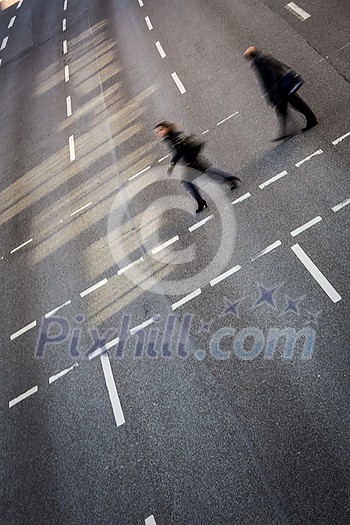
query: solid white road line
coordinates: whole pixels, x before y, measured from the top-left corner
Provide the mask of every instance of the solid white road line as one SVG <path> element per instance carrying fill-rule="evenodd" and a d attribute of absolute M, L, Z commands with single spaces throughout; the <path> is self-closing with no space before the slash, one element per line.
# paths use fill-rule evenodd
<path fill-rule="evenodd" d="M 64 32 L 65 30 L 66 32 L 67 26 L 67 21 L 65 17 L 63 20 L 62 28 Z"/>
<path fill-rule="evenodd" d="M 71 217 L 77 214 L 82 211 L 88 207 L 92 205 L 92 202 L 91 202 L 87 204 L 78 209 L 70 214 L 70 218 Z"/>
<path fill-rule="evenodd" d="M 218 283 L 225 279 L 231 275 L 235 273 L 241 269 L 241 266 L 238 265 L 234 267 L 220 275 L 214 279 L 210 281 L 210 285 L 213 287 L 214 286 Z"/>
<path fill-rule="evenodd" d="M 63 11 L 66 11 L 67 9 L 68 0 L 65 0 L 64 2 Z"/>
<path fill-rule="evenodd" d="M 74 161 L 76 157 L 75 153 L 74 136 L 72 135 L 70 136 L 69 137 L 69 141 L 70 159 L 72 161 Z"/>
<path fill-rule="evenodd" d="M 3 40 L 1 45 L 0 50 L 1 50 L 5 49 L 9 38 L 7 35 Z"/>
<path fill-rule="evenodd" d="M 195 297 L 201 294 L 201 290 L 199 287 L 198 289 L 186 296 L 184 298 L 177 302 L 173 304 L 172 303 L 172 308 L 173 312 L 175 310 Z"/>
<path fill-rule="evenodd" d="M 286 171 L 284 171 L 266 181 L 260 185 L 259 186 L 260 189 L 262 189 L 279 179 L 283 177 L 289 173 Z"/>
<path fill-rule="evenodd" d="M 295 245 L 291 247 L 292 250 L 303 264 L 312 276 L 318 283 L 334 303 L 336 303 L 341 300 L 341 297 L 327 279 L 321 272 L 304 251 L 299 244 L 295 244 Z"/>
<path fill-rule="evenodd" d="M 16 16 L 13 16 L 10 21 L 8 25 L 8 28 L 12 28 L 12 26 L 13 26 L 16 19 Z"/>
<path fill-rule="evenodd" d="M 152 167 L 150 166 L 148 166 L 142 170 L 134 175 L 128 179 L 129 181 L 132 180 L 142 174 L 147 171 Z"/>
<path fill-rule="evenodd" d="M 213 218 L 214 218 L 214 215 L 211 215 L 200 221 L 188 228 L 189 231 L 192 232 L 196 230 L 196 229 L 200 227 Z"/>
<path fill-rule="evenodd" d="M 284 7 L 286 8 L 295 15 L 301 20 L 303 21 L 310 17 L 311 15 L 305 11 L 296 4 L 294 2 L 290 2 Z"/>
<path fill-rule="evenodd" d="M 10 251 L 10 254 L 12 254 L 19 250 L 33 241 L 33 238 L 32 238 L 28 240 L 19 246 L 14 249 Z"/>
<path fill-rule="evenodd" d="M 64 40 L 63 43 L 63 54 L 67 54 L 68 50 L 68 47 L 67 40 Z"/>
<path fill-rule="evenodd" d="M 69 67 L 67 64 L 64 69 L 64 75 L 66 84 L 68 82 L 70 77 L 69 72 Z"/>
<path fill-rule="evenodd" d="M 217 127 L 218 126 L 230 119 L 234 116 L 238 114 L 238 111 L 236 111 L 236 112 L 225 118 L 217 123 Z"/>
<path fill-rule="evenodd" d="M 56 308 L 44 315 L 46 316 L 43 316 L 47 319 L 48 318 L 55 314 L 55 313 L 65 306 L 71 304 L 71 300 L 68 301 Z"/>
<path fill-rule="evenodd" d="M 37 322 L 35 321 L 32 322 L 21 329 L 9 336 L 11 341 L 15 339 L 28 331 L 33 328 L 36 327 Z"/>
<path fill-rule="evenodd" d="M 349 204 L 350 204 L 350 198 L 346 200 L 333 207 L 332 206 L 332 211 L 335 212 L 339 211 L 341 209 Z"/>
<path fill-rule="evenodd" d="M 280 240 L 278 240 L 260 252 L 256 255 L 252 257 L 251 258 L 252 261 L 254 261 L 264 255 L 270 252 L 281 245 L 282 244 Z"/>
<path fill-rule="evenodd" d="M 180 92 L 182 94 L 186 93 L 186 90 L 183 84 L 178 76 L 176 72 L 175 72 L 171 74 L 171 78 L 172 77 Z"/>
<path fill-rule="evenodd" d="M 108 282 L 107 278 L 105 278 L 91 287 L 87 289 L 80 293 L 80 295 L 82 298 L 91 293 L 99 288 L 103 286 Z"/>
<path fill-rule="evenodd" d="M 131 329 L 130 330 L 130 335 L 133 335 L 138 332 L 155 322 L 155 319 L 159 316 L 153 316 L 153 317 L 149 319 L 141 324 Z"/>
<path fill-rule="evenodd" d="M 68 368 L 64 370 L 53 376 L 49 377 L 49 384 L 51 384 L 60 378 L 64 376 L 78 366 L 78 363 L 75 363 L 75 364 Z"/>
<path fill-rule="evenodd" d="M 323 153 L 323 151 L 324 150 L 320 149 L 318 150 L 309 156 L 302 160 L 296 163 L 295 166 L 297 167 L 301 166 L 301 165 L 309 160 L 313 157 L 319 155 Z"/>
<path fill-rule="evenodd" d="M 346 138 L 350 136 L 350 132 L 347 133 L 342 136 L 338 138 L 333 141 L 332 142 L 333 145 L 336 145 L 341 142 Z"/>
<path fill-rule="evenodd" d="M 247 193 L 235 200 L 230 203 L 232 204 L 236 204 L 245 200 L 250 197 L 251 197 L 251 195 L 248 191 Z"/>
<path fill-rule="evenodd" d="M 157 253 L 174 243 L 179 240 L 179 236 L 177 234 L 176 236 L 167 241 L 161 245 L 160 245 L 151 251 L 151 252 L 153 255 Z"/>
<path fill-rule="evenodd" d="M 147 26 L 150 31 L 153 29 L 153 26 L 148 15 L 147 17 L 146 15 L 145 19 Z"/>
<path fill-rule="evenodd" d="M 35 386 L 19 396 L 15 398 L 9 402 L 9 408 L 11 408 L 20 402 L 29 397 L 38 391 L 38 386 Z"/>
<path fill-rule="evenodd" d="M 142 257 L 124 267 L 119 270 L 118 270 L 117 274 L 120 275 L 124 273 L 136 265 L 139 264 L 144 261 L 144 258 Z"/>
<path fill-rule="evenodd" d="M 67 98 L 66 96 L 67 115 L 67 117 L 73 116 L 72 115 L 72 107 L 71 102 L 71 98 L 70 94 Z"/>
<path fill-rule="evenodd" d="M 158 163 L 162 162 L 162 161 L 171 156 L 171 154 L 169 154 L 165 156 L 158 160 Z"/>
<path fill-rule="evenodd" d="M 145 525 L 157 525 L 155 520 L 154 515 L 152 515 L 148 517 L 145 521 Z"/>
<path fill-rule="evenodd" d="M 166 56 L 166 55 L 162 46 L 160 42 L 158 40 L 155 44 L 158 51 L 161 57 L 161 58 L 165 58 Z"/>
<path fill-rule="evenodd" d="M 140 7 L 143 7 L 144 5 L 143 1 L 142 0 L 138 0 Z"/>
<path fill-rule="evenodd" d="M 22 6 L 24 0 L 20 0 L 17 6 L 17 10 L 18 9 Z"/>
<path fill-rule="evenodd" d="M 115 419 L 118 428 L 126 422 L 125 421 L 118 394 L 112 371 L 108 354 L 104 354 L 100 357 L 102 365 L 106 383 L 110 399 L 112 406 Z"/>
<path fill-rule="evenodd" d="M 119 337 L 118 337 L 105 344 L 104 346 L 98 348 L 93 352 L 89 354 L 88 353 L 89 360 L 90 360 L 102 354 L 102 353 L 107 351 L 114 346 L 118 344 L 119 340 Z"/>
<path fill-rule="evenodd" d="M 309 228 L 321 221 L 323 219 L 319 216 L 318 216 L 306 223 L 300 227 L 292 231 L 291 234 L 294 237 Z"/>

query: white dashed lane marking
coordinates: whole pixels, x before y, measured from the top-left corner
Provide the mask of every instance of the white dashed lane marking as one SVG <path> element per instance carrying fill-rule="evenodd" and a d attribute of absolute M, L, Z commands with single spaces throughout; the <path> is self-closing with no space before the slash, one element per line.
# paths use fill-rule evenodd
<path fill-rule="evenodd" d="M 140 7 L 143 7 L 144 5 L 143 0 L 138 0 Z"/>
<path fill-rule="evenodd" d="M 103 370 L 108 391 L 117 427 L 124 425 L 125 421 L 119 397 L 116 386 L 111 367 L 109 357 L 106 353 L 100 356 L 101 361 Z"/>
<path fill-rule="evenodd" d="M 120 275 L 124 273 L 136 265 L 139 264 L 144 261 L 144 258 L 142 257 L 137 260 L 124 267 L 117 271 L 118 275 Z"/>
<path fill-rule="evenodd" d="M 19 396 L 15 398 L 9 402 L 9 408 L 11 408 L 25 399 L 29 397 L 38 391 L 38 386 L 35 386 Z"/>
<path fill-rule="evenodd" d="M 310 18 L 311 15 L 301 8 L 296 4 L 294 2 L 290 2 L 285 6 L 287 9 L 288 10 L 298 17 L 299 19 L 303 21 L 309 18 Z"/>
<path fill-rule="evenodd" d="M 16 16 L 13 16 L 10 21 L 8 25 L 9 30 L 11 28 L 12 28 L 16 19 Z"/>
<path fill-rule="evenodd" d="M 349 204 L 350 204 L 350 198 L 346 200 L 333 207 L 332 206 L 332 211 L 335 212 L 336 212 L 343 208 Z"/>
<path fill-rule="evenodd" d="M 237 110 L 236 112 L 225 118 L 217 123 L 217 127 L 218 126 L 230 119 L 234 116 L 235 116 L 239 113 L 238 112 Z"/>
<path fill-rule="evenodd" d="M 64 74 L 65 82 L 67 83 L 69 81 L 70 75 L 69 71 L 69 67 L 67 64 L 64 69 Z"/>
<path fill-rule="evenodd" d="M 188 228 L 189 231 L 192 232 L 194 231 L 200 227 L 213 218 L 214 218 L 214 215 L 211 215 L 200 221 Z"/>
<path fill-rule="evenodd" d="M 171 154 L 167 154 L 167 155 L 158 160 L 158 163 L 162 162 L 162 161 L 171 156 Z"/>
<path fill-rule="evenodd" d="M 300 167 L 301 165 L 309 160 L 313 157 L 319 155 L 323 153 L 323 151 L 324 150 L 320 149 L 318 150 L 309 156 L 304 159 L 300 161 L 295 164 L 296 167 Z"/>
<path fill-rule="evenodd" d="M 186 90 L 183 84 L 178 76 L 176 72 L 175 72 L 171 74 L 171 76 L 173 79 L 181 94 L 187 93 L 186 92 Z"/>
<path fill-rule="evenodd" d="M 37 323 L 38 322 L 34 321 L 33 322 L 27 325 L 10 336 L 10 339 L 11 341 L 17 338 L 33 328 L 36 327 Z"/>
<path fill-rule="evenodd" d="M 256 255 L 252 257 L 251 258 L 252 261 L 254 261 L 264 255 L 270 252 L 281 245 L 282 244 L 280 240 L 278 240 L 260 252 Z"/>
<path fill-rule="evenodd" d="M 321 221 L 323 219 L 319 216 L 318 216 L 306 223 L 300 227 L 292 231 L 291 234 L 294 237 L 298 235 L 309 228 Z"/>
<path fill-rule="evenodd" d="M 192 299 L 196 297 L 201 294 L 201 290 L 199 287 L 198 289 L 189 294 L 176 303 L 172 304 L 172 308 L 173 312 L 175 310 Z"/>
<path fill-rule="evenodd" d="M 6 48 L 7 43 L 9 38 L 7 35 L 3 40 L 0 48 L 1 51 Z"/>
<path fill-rule="evenodd" d="M 67 40 L 64 40 L 63 43 L 63 54 L 67 54 L 68 50 L 68 47 Z"/>
<path fill-rule="evenodd" d="M 214 286 L 231 275 L 237 272 L 241 269 L 241 266 L 238 265 L 234 267 L 220 275 L 214 279 L 210 281 L 210 285 L 213 287 Z"/>
<path fill-rule="evenodd" d="M 158 40 L 155 44 L 156 47 L 161 57 L 161 58 L 165 58 L 166 56 L 166 54 L 160 42 Z"/>
<path fill-rule="evenodd" d="M 73 116 L 72 115 L 72 108 L 71 101 L 71 97 L 70 95 L 66 97 L 66 101 L 67 117 Z"/>
<path fill-rule="evenodd" d="M 66 11 L 67 9 L 68 0 L 65 0 L 64 2 L 63 11 Z"/>
<path fill-rule="evenodd" d="M 149 17 L 150 16 L 146 16 L 145 19 L 147 26 L 150 31 L 153 29 L 153 26 Z"/>
<path fill-rule="evenodd" d="M 145 524 L 146 525 L 157 525 L 155 520 L 154 515 L 152 515 L 147 518 L 146 517 Z"/>
<path fill-rule="evenodd" d="M 140 175 L 144 173 L 150 169 L 151 167 L 152 166 L 148 166 L 142 170 L 131 177 L 130 176 L 129 181 L 133 180 L 134 179 Z"/>
<path fill-rule="evenodd" d="M 260 185 L 259 186 L 260 189 L 262 189 L 274 182 L 278 180 L 286 175 L 287 175 L 287 171 L 284 171 L 269 179 Z"/>
<path fill-rule="evenodd" d="M 104 346 L 98 348 L 94 351 L 92 352 L 88 355 L 89 359 L 90 360 L 91 360 L 96 357 L 101 355 L 102 353 L 107 351 L 111 348 L 115 346 L 119 343 L 119 337 L 117 337 L 104 345 Z"/>
<path fill-rule="evenodd" d="M 17 6 L 17 10 L 18 9 L 22 6 L 24 0 L 20 0 Z"/>
<path fill-rule="evenodd" d="M 63 20 L 62 27 L 63 31 L 66 31 L 67 27 L 67 21 L 65 17 Z"/>
<path fill-rule="evenodd" d="M 333 145 L 336 145 L 344 140 L 345 138 L 350 137 L 350 132 L 347 133 L 342 136 L 338 138 L 333 141 L 332 142 Z"/>
<path fill-rule="evenodd" d="M 74 161 L 76 157 L 75 150 L 74 137 L 72 134 L 69 138 L 69 142 L 70 160 L 73 161 Z"/>
<path fill-rule="evenodd" d="M 78 363 L 75 363 L 75 364 L 68 368 L 64 370 L 49 378 L 49 384 L 51 384 L 67 374 L 78 366 Z"/>
<path fill-rule="evenodd" d="M 177 234 L 176 236 L 167 241 L 161 245 L 160 245 L 152 250 L 151 252 L 153 255 L 159 252 L 179 240 L 179 236 Z"/>
<path fill-rule="evenodd" d="M 249 198 L 250 196 L 251 198 L 251 194 L 248 192 L 242 196 L 231 202 L 231 204 L 236 204 L 241 202 Z"/>
<path fill-rule="evenodd" d="M 56 313 L 61 309 L 66 306 L 71 304 L 71 300 L 70 300 L 66 302 L 58 307 L 57 307 L 49 312 L 44 316 L 46 319 L 50 317 Z"/>
<path fill-rule="evenodd" d="M 70 217 L 72 217 L 92 205 L 92 202 L 90 202 L 80 208 L 76 210 L 70 214 Z"/>
<path fill-rule="evenodd" d="M 131 329 L 130 330 L 130 335 L 133 335 L 138 332 L 154 323 L 157 318 L 159 318 L 159 315 L 156 315 L 139 325 Z"/>
<path fill-rule="evenodd" d="M 94 285 L 92 286 L 80 293 L 81 298 L 85 297 L 86 296 L 103 286 L 107 284 L 108 281 L 107 278 L 105 278 Z"/>
<path fill-rule="evenodd" d="M 10 254 L 12 254 L 24 247 L 33 241 L 33 238 L 32 238 L 28 240 L 14 249 L 10 251 Z"/>

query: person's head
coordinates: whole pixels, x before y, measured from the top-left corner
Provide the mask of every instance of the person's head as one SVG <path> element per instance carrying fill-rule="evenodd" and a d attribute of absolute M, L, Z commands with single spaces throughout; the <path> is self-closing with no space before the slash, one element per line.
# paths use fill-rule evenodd
<path fill-rule="evenodd" d="M 154 127 L 154 130 L 157 136 L 162 139 L 172 132 L 175 132 L 177 128 L 176 127 L 174 123 L 167 121 L 163 121 L 159 123 Z"/>
<path fill-rule="evenodd" d="M 243 55 L 244 58 L 251 61 L 252 60 L 253 60 L 257 57 L 258 51 L 258 50 L 255 46 L 251 46 L 247 48 Z"/>

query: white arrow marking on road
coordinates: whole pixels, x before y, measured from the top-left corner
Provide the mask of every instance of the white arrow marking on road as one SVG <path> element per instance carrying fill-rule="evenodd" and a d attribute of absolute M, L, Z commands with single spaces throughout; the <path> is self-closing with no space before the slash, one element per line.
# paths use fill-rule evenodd
<path fill-rule="evenodd" d="M 260 189 L 262 189 L 274 182 L 283 177 L 289 173 L 286 171 L 284 171 L 266 181 L 260 185 L 259 186 Z"/>
<path fill-rule="evenodd" d="M 323 153 L 323 151 L 324 150 L 320 149 L 318 150 L 309 156 L 295 164 L 296 167 L 298 167 L 302 165 L 304 163 L 309 160 L 313 157 L 319 155 Z"/>
<path fill-rule="evenodd" d="M 9 408 L 11 408 L 20 402 L 29 397 L 38 391 L 38 386 L 35 386 L 19 396 L 15 398 L 9 402 Z"/>
<path fill-rule="evenodd" d="M 296 4 L 293 2 L 291 2 L 285 6 L 286 9 L 290 11 L 295 15 L 301 20 L 303 21 L 310 17 L 311 15 L 301 8 Z"/>
<path fill-rule="evenodd" d="M 186 92 L 186 90 L 183 84 L 178 76 L 176 72 L 175 72 L 171 74 L 171 76 L 176 84 L 181 94 L 187 93 Z"/>
<path fill-rule="evenodd" d="M 309 228 L 321 221 L 323 219 L 319 216 L 318 216 L 306 223 L 300 227 L 292 231 L 291 234 L 294 237 Z"/>
<path fill-rule="evenodd" d="M 119 397 L 113 375 L 110 363 L 109 357 L 106 353 L 100 356 L 106 383 L 114 415 L 117 426 L 118 427 L 124 424 L 125 421 Z"/>
<path fill-rule="evenodd" d="M 21 335 L 25 333 L 36 326 L 37 322 L 35 321 L 33 321 L 33 322 L 27 325 L 18 331 L 11 335 L 10 334 L 10 339 L 11 341 L 15 339 Z"/>

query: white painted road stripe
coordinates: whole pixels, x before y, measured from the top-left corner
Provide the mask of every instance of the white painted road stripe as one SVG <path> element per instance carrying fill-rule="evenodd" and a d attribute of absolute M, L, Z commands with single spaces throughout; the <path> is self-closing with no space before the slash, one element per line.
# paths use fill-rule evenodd
<path fill-rule="evenodd" d="M 264 255 L 270 252 L 281 245 L 282 244 L 280 240 L 278 240 L 260 252 L 256 255 L 252 257 L 251 258 L 252 261 L 254 261 Z"/>
<path fill-rule="evenodd" d="M 179 240 L 179 236 L 177 234 L 176 236 L 167 241 L 161 245 L 152 250 L 151 252 L 153 255 L 157 253 L 174 243 Z"/>
<path fill-rule="evenodd" d="M 37 322 L 35 321 L 33 321 L 33 322 L 27 325 L 18 331 L 11 335 L 10 334 L 10 339 L 11 341 L 15 339 L 21 335 L 25 333 L 36 326 Z"/>
<path fill-rule="evenodd" d="M 318 150 L 309 156 L 295 164 L 296 167 L 298 167 L 302 165 L 304 163 L 309 160 L 313 157 L 319 155 L 323 153 L 323 151 L 324 150 L 320 149 Z"/>
<path fill-rule="evenodd" d="M 19 396 L 15 398 L 9 402 L 9 408 L 11 408 L 20 402 L 29 397 L 38 391 L 38 386 L 35 386 Z"/>
<path fill-rule="evenodd" d="M 173 304 L 172 303 L 172 308 L 173 312 L 175 310 L 195 297 L 201 294 L 201 290 L 199 287 L 198 289 L 186 296 L 184 298 L 177 302 Z"/>
<path fill-rule="evenodd" d="M 140 7 L 143 7 L 144 5 L 143 1 L 142 0 L 138 0 Z"/>
<path fill-rule="evenodd" d="M 213 216 L 215 215 L 211 215 L 200 221 L 188 228 L 189 231 L 192 232 L 203 225 L 208 221 L 215 217 Z"/>
<path fill-rule="evenodd" d="M 306 223 L 300 227 L 292 231 L 291 234 L 294 237 L 309 228 L 321 221 L 323 219 L 319 216 L 318 216 Z"/>
<path fill-rule="evenodd" d="M 218 126 L 230 119 L 234 116 L 238 114 L 238 111 L 236 111 L 236 112 L 225 118 L 217 123 L 217 127 Z"/>
<path fill-rule="evenodd" d="M 63 31 L 66 31 L 67 25 L 66 17 L 65 19 L 64 17 L 62 27 Z"/>
<path fill-rule="evenodd" d="M 209 131 L 210 130 L 204 130 L 206 131 L 202 132 L 203 135 L 207 134 Z"/>
<path fill-rule="evenodd" d="M 71 304 L 71 300 L 68 301 L 56 308 L 44 315 L 46 316 L 43 316 L 47 319 L 48 318 L 55 314 L 55 313 L 65 306 Z"/>
<path fill-rule="evenodd" d="M 153 28 L 152 24 L 148 15 L 147 17 L 146 15 L 145 20 L 149 30 L 152 30 Z"/>
<path fill-rule="evenodd" d="M 51 384 L 60 378 L 64 376 L 78 366 L 78 363 L 76 363 L 69 368 L 68 368 L 49 378 L 49 384 Z"/>
<path fill-rule="evenodd" d="M 213 287 L 214 286 L 218 283 L 225 279 L 231 275 L 235 273 L 241 269 L 241 266 L 238 265 L 234 267 L 220 275 L 214 279 L 210 281 L 210 285 Z"/>
<path fill-rule="evenodd" d="M 178 88 L 179 89 L 181 94 L 183 94 L 187 91 L 186 90 L 183 84 L 178 76 L 176 72 L 175 72 L 171 74 L 171 76 L 176 84 Z"/>
<path fill-rule="evenodd" d="M 32 238 L 28 240 L 19 246 L 14 249 L 10 251 L 10 254 L 12 254 L 19 250 L 25 246 L 33 241 L 33 238 Z"/>
<path fill-rule="evenodd" d="M 145 521 L 145 525 L 157 525 L 155 520 L 154 515 L 152 515 L 148 517 Z"/>
<path fill-rule="evenodd" d="M 110 363 L 109 357 L 106 353 L 100 356 L 106 383 L 108 390 L 109 395 L 112 406 L 115 419 L 118 428 L 126 422 L 125 421 L 114 379 Z"/>
<path fill-rule="evenodd" d="M 346 138 L 350 136 L 350 132 L 349 132 L 344 135 L 338 138 L 333 141 L 332 142 L 333 145 L 336 145 L 342 141 Z"/>
<path fill-rule="evenodd" d="M 138 264 L 139 264 L 144 261 L 144 258 L 142 257 L 137 260 L 124 267 L 117 271 L 118 275 L 120 275 L 124 273 L 130 269 L 134 266 Z"/>
<path fill-rule="evenodd" d="M 63 43 L 63 54 L 67 54 L 68 50 L 67 40 L 64 40 Z"/>
<path fill-rule="evenodd" d="M 8 28 L 11 28 L 13 26 L 16 19 L 16 16 L 13 16 L 10 21 L 8 25 Z"/>
<path fill-rule="evenodd" d="M 131 329 L 130 330 L 130 335 L 133 335 L 138 332 L 150 325 L 154 323 L 156 318 L 158 317 L 154 316 L 153 317 L 149 319 L 143 323 Z"/>
<path fill-rule="evenodd" d="M 341 297 L 327 279 L 316 266 L 300 246 L 299 244 L 295 244 L 295 245 L 291 247 L 292 250 L 303 264 L 312 276 L 318 283 L 321 287 L 334 303 L 336 303 L 341 300 Z"/>
<path fill-rule="evenodd" d="M 67 113 L 67 117 L 73 116 L 72 115 L 72 111 L 71 100 L 71 96 L 68 96 L 66 99 Z"/>
<path fill-rule="evenodd" d="M 262 189 L 274 182 L 283 177 L 289 173 L 286 171 L 284 171 L 266 181 L 260 185 L 259 186 L 260 189 Z"/>
<path fill-rule="evenodd" d="M 88 207 L 92 205 L 92 202 L 89 203 L 76 210 L 70 214 L 70 218 L 71 217 L 77 214 L 82 211 Z"/>
<path fill-rule="evenodd" d="M 169 154 L 165 156 L 158 160 L 159 163 L 166 159 L 167 158 L 171 156 L 171 154 Z"/>
<path fill-rule="evenodd" d="M 105 278 L 91 287 L 80 293 L 80 295 L 82 298 L 91 293 L 99 288 L 103 286 L 108 282 L 107 278 Z"/>
<path fill-rule="evenodd" d="M 349 204 L 350 204 L 350 198 L 346 200 L 333 207 L 332 206 L 332 211 L 335 212 L 339 211 L 341 209 Z"/>
<path fill-rule="evenodd" d="M 166 56 L 166 55 L 162 46 L 160 42 L 158 40 L 155 44 L 159 53 L 161 57 L 161 58 L 165 58 Z"/>
<path fill-rule="evenodd" d="M 69 72 L 69 67 L 67 64 L 64 69 L 65 81 L 66 82 L 68 82 L 70 77 Z"/>
<path fill-rule="evenodd" d="M 90 360 L 98 356 L 102 353 L 107 351 L 114 346 L 118 344 L 119 340 L 119 337 L 118 337 L 105 344 L 103 347 L 100 347 L 93 352 L 88 355 L 89 359 Z"/>
<path fill-rule="evenodd" d="M 17 10 L 18 9 L 21 7 L 24 0 L 20 0 L 17 6 Z"/>
<path fill-rule="evenodd" d="M 142 174 L 147 171 L 152 167 L 150 166 L 148 166 L 142 170 L 134 175 L 128 179 L 129 181 L 132 180 Z"/>
<path fill-rule="evenodd" d="M 301 20 L 303 21 L 310 17 L 311 15 L 305 11 L 296 4 L 293 2 L 288 3 L 285 7 L 295 15 Z"/>
<path fill-rule="evenodd" d="M 74 136 L 72 135 L 73 136 L 69 136 L 69 141 L 70 159 L 72 161 L 74 161 L 76 157 L 75 153 Z"/>
<path fill-rule="evenodd" d="M 250 197 L 251 197 L 251 195 L 248 191 L 247 193 L 240 197 L 234 201 L 231 202 L 231 204 L 236 204 L 245 200 Z"/>
<path fill-rule="evenodd" d="M 8 38 L 10 37 L 6 36 L 3 40 L 1 46 L 0 50 L 1 50 L 5 49 L 8 41 Z"/>
<path fill-rule="evenodd" d="M 63 10 L 66 11 L 67 9 L 68 0 L 65 0 L 64 3 Z"/>

